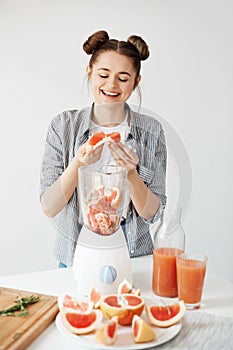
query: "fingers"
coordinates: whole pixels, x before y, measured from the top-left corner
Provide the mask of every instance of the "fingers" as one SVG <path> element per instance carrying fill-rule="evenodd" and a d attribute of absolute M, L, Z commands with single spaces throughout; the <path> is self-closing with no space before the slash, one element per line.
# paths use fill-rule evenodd
<path fill-rule="evenodd" d="M 87 161 L 88 159 L 88 164 L 91 164 L 96 162 L 100 159 L 102 152 L 103 148 L 103 144 L 98 147 L 92 149 L 88 149 L 88 151 L 87 151 L 85 156 L 86 158 Z"/>
<path fill-rule="evenodd" d="M 83 144 L 77 151 L 76 155 L 80 162 L 84 165 L 88 165 L 92 164 L 96 162 L 100 159 L 102 152 L 103 148 L 103 144 L 98 147 L 95 148 L 91 147 L 86 147 L 86 144 Z"/>
<path fill-rule="evenodd" d="M 99 145 L 98 144 L 93 147 L 94 154 L 101 154 L 104 146 L 104 143 L 103 143 Z"/>
<path fill-rule="evenodd" d="M 138 163 L 139 160 L 138 157 L 133 150 L 128 147 L 127 146 L 120 143 L 112 143 L 108 146 L 113 157 L 117 163 L 117 164 L 127 168 L 131 170 L 131 169 L 135 168 Z"/>
<path fill-rule="evenodd" d="M 125 145 L 121 143 L 114 143 L 116 142 L 109 144 L 109 148 L 111 151 L 113 155 L 114 153 L 117 157 L 121 158 L 126 159 L 135 163 L 138 163 L 139 160 L 137 155 L 136 154 L 132 149 Z"/>
<path fill-rule="evenodd" d="M 129 170 L 135 169 L 139 161 L 139 159 L 137 155 L 132 149 L 125 145 L 120 142 L 117 143 L 113 141 L 109 143 L 108 147 L 117 165 L 124 167 Z M 89 165 L 97 162 L 100 158 L 103 150 L 104 145 L 103 143 L 94 147 L 89 147 L 85 144 L 81 146 L 78 150 L 76 154 L 77 157 L 83 165 Z"/>

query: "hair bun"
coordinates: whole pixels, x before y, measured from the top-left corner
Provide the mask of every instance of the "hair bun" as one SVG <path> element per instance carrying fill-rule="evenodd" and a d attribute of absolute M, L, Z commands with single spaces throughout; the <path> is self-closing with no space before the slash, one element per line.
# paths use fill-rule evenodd
<path fill-rule="evenodd" d="M 105 31 L 97 31 L 89 37 L 83 45 L 83 50 L 89 55 L 93 54 L 97 47 L 104 42 L 109 40 L 109 36 L 107 32 Z"/>
<path fill-rule="evenodd" d="M 149 48 L 145 41 L 139 36 L 135 35 L 133 35 L 129 37 L 127 41 L 134 45 L 137 49 L 139 53 L 139 56 L 140 60 L 145 60 L 149 57 L 150 51 L 149 53 Z"/>

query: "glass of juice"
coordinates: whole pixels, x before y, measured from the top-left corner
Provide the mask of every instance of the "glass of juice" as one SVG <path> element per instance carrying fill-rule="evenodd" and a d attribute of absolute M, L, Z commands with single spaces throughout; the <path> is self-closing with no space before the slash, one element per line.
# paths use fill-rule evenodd
<path fill-rule="evenodd" d="M 182 254 L 176 257 L 177 272 L 178 292 L 178 296 L 179 300 L 183 300 L 186 305 L 186 309 L 195 309 L 200 307 L 205 276 L 207 263 L 208 258 L 206 256 L 199 254 Z"/>
<path fill-rule="evenodd" d="M 154 249 L 153 255 L 153 273 L 152 288 L 154 293 L 160 296 L 169 297 L 177 297 L 178 293 L 177 285 L 176 256 L 180 254 L 184 251 L 181 249 L 169 247 L 161 247 Z"/>

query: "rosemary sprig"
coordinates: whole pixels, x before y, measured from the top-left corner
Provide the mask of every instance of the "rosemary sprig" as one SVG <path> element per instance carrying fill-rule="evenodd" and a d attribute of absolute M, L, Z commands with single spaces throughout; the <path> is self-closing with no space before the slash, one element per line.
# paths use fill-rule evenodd
<path fill-rule="evenodd" d="M 3 316 L 14 316 L 23 317 L 28 315 L 28 311 L 26 308 L 28 305 L 33 304 L 39 301 L 40 300 L 40 296 L 31 295 L 30 297 L 20 298 L 16 300 L 15 301 L 16 305 L 4 310 L 0 310 L 0 315 Z M 16 313 L 16 311 L 21 311 L 20 313 Z"/>

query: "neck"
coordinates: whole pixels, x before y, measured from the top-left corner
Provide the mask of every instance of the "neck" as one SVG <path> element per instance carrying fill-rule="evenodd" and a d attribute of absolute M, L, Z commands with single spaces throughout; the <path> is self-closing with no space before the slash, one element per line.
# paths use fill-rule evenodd
<path fill-rule="evenodd" d="M 111 127 L 116 126 L 122 123 L 125 118 L 126 112 L 124 103 L 108 103 L 110 104 L 98 105 L 94 105 L 92 119 L 96 124 L 107 127 Z"/>

